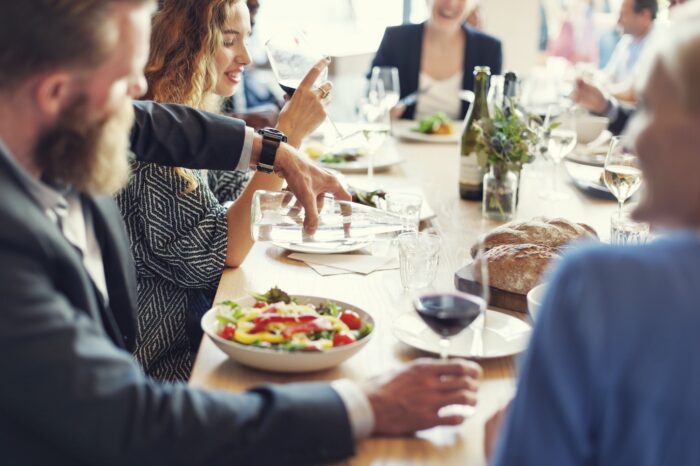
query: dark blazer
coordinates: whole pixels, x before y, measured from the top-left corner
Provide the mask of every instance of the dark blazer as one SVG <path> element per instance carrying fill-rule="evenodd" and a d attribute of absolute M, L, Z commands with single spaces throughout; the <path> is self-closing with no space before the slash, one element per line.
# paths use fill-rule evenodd
<path fill-rule="evenodd" d="M 636 108 L 634 105 L 620 102 L 618 105 L 618 112 L 616 118 L 610 122 L 608 128 L 614 135 L 618 135 L 622 133 L 625 129 L 630 119 L 636 112 Z"/>
<path fill-rule="evenodd" d="M 93 217 L 96 236 L 103 253 L 110 305 L 102 303 L 78 254 L 26 191 L 4 159 L 0 158 L 0 382 L 0 448 L 3 464 L 113 464 L 117 465 L 194 464 L 262 465 L 305 464 L 334 461 L 352 455 L 354 446 L 345 407 L 334 390 L 326 384 L 267 386 L 242 394 L 198 391 L 181 384 L 160 384 L 146 378 L 127 350 L 134 341 L 135 277 L 120 213 L 110 197 L 82 195 Z M 181 107 L 144 103 L 136 105 L 137 119 L 132 142 L 138 159 L 194 168 L 234 168 L 243 141 L 243 123 Z"/>
<path fill-rule="evenodd" d="M 424 28 L 426 23 L 395 26 L 387 28 L 371 66 L 390 66 L 397 67 L 399 71 L 401 98 L 418 91 Z M 502 50 L 501 43 L 498 39 L 472 28 L 465 23 L 463 29 L 466 39 L 464 54 L 464 64 L 462 90 L 474 90 L 474 80 L 473 71 L 475 66 L 490 66 L 492 76 L 501 74 L 502 66 Z M 413 119 L 415 114 L 415 104 L 408 106 L 402 118 Z M 469 106 L 468 102 L 462 100 L 461 119 L 465 116 Z"/>

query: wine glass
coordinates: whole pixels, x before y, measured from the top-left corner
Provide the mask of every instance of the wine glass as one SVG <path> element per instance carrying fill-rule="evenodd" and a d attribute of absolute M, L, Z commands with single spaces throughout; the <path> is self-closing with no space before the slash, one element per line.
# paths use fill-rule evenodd
<path fill-rule="evenodd" d="M 573 151 L 577 144 L 576 117 L 575 113 L 571 111 L 565 111 L 556 119 L 552 129 L 542 134 L 545 139 L 547 150 L 547 154 L 553 163 L 552 186 L 552 190 L 544 192 L 540 195 L 545 199 L 553 201 L 560 201 L 568 199 L 568 194 L 559 191 L 558 181 L 559 169 L 560 164 L 564 157 Z"/>
<path fill-rule="evenodd" d="M 272 70 L 280 86 L 287 95 L 292 96 L 309 70 L 324 56 L 311 45 L 304 31 L 299 30 L 286 30 L 277 33 L 266 42 L 265 47 Z M 313 85 L 317 87 L 328 79 L 328 69 L 324 68 Z M 345 138 L 330 117 L 327 116 L 327 120 L 335 130 L 337 141 Z"/>
<path fill-rule="evenodd" d="M 459 291 L 432 291 L 420 294 L 414 299 L 413 305 L 415 310 L 428 327 L 440 337 L 440 359 L 444 361 L 448 358 L 451 344 L 450 338 L 457 336 L 468 327 L 472 326 L 474 330 L 470 355 L 478 357 L 483 356 L 483 336 L 487 305 L 489 299 L 488 276 L 488 269 L 484 254 L 483 237 L 477 243 L 477 250 L 472 267 L 481 284 L 465 292 Z"/>
<path fill-rule="evenodd" d="M 373 183 L 374 165 L 374 154 L 381 146 L 389 132 L 390 127 L 389 118 L 389 112 L 386 107 L 383 84 L 380 80 L 370 84 L 370 91 L 367 97 L 360 100 L 358 107 L 358 116 L 360 128 L 366 140 L 368 172 L 368 183 L 371 187 Z"/>
<path fill-rule="evenodd" d="M 380 88 L 382 89 L 380 97 L 383 108 L 388 112 L 397 104 L 400 98 L 400 92 L 399 73 L 397 67 L 382 67 L 376 66 L 372 68 L 370 80 L 370 94 Z"/>
<path fill-rule="evenodd" d="M 638 190 L 642 182 L 642 174 L 637 157 L 630 146 L 619 136 L 614 136 L 611 141 L 610 147 L 607 154 L 604 166 L 604 181 L 607 187 L 618 200 L 618 217 L 622 218 L 623 203 L 629 198 Z"/>

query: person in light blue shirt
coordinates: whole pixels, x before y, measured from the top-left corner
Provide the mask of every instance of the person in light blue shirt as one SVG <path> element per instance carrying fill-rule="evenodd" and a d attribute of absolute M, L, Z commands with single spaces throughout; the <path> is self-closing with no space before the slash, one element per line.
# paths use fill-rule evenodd
<path fill-rule="evenodd" d="M 654 23 L 658 10 L 657 0 L 623 0 L 620 10 L 618 24 L 624 34 L 615 48 L 604 70 L 614 84 L 628 84 L 633 80 L 639 64 L 639 59 L 654 34 Z"/>
<path fill-rule="evenodd" d="M 700 20 L 695 19 L 674 25 L 674 36 L 654 68 L 643 96 L 648 106 L 632 125 L 647 192 L 634 215 L 639 219 L 684 229 L 641 247 L 586 246 L 568 256 L 553 275 L 536 324 L 530 347 L 522 361 L 517 393 L 506 418 L 492 464 L 496 466 L 578 466 L 613 465 L 617 466 L 700 465 L 700 299 L 700 184 L 691 176 L 700 172 L 700 89 L 694 84 L 700 80 Z M 687 5 L 700 15 L 700 5 Z M 487 439 L 494 421 L 487 425 Z"/>

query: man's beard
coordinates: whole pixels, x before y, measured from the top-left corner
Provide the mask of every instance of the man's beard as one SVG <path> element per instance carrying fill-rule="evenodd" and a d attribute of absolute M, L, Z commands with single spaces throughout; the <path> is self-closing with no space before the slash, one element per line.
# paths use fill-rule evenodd
<path fill-rule="evenodd" d="M 91 119 L 87 109 L 87 97 L 83 95 L 79 97 L 62 112 L 54 126 L 44 131 L 39 137 L 34 154 L 36 163 L 42 174 L 43 180 L 57 184 L 66 184 L 79 191 L 92 194 L 113 194 L 122 188 L 128 179 L 129 165 L 127 156 L 129 145 L 129 133 L 134 121 L 134 113 L 131 99 L 126 99 L 111 114 L 97 121 Z"/>

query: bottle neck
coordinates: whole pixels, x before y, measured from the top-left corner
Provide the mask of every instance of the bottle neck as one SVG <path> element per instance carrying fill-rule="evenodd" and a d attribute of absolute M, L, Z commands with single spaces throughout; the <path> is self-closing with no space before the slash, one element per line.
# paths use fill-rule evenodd
<path fill-rule="evenodd" d="M 485 73 L 477 74 L 475 81 L 475 96 L 473 104 L 473 111 L 472 109 L 473 116 L 472 120 L 477 120 L 481 118 L 489 116 L 488 103 L 488 93 L 490 78 L 490 76 Z"/>

